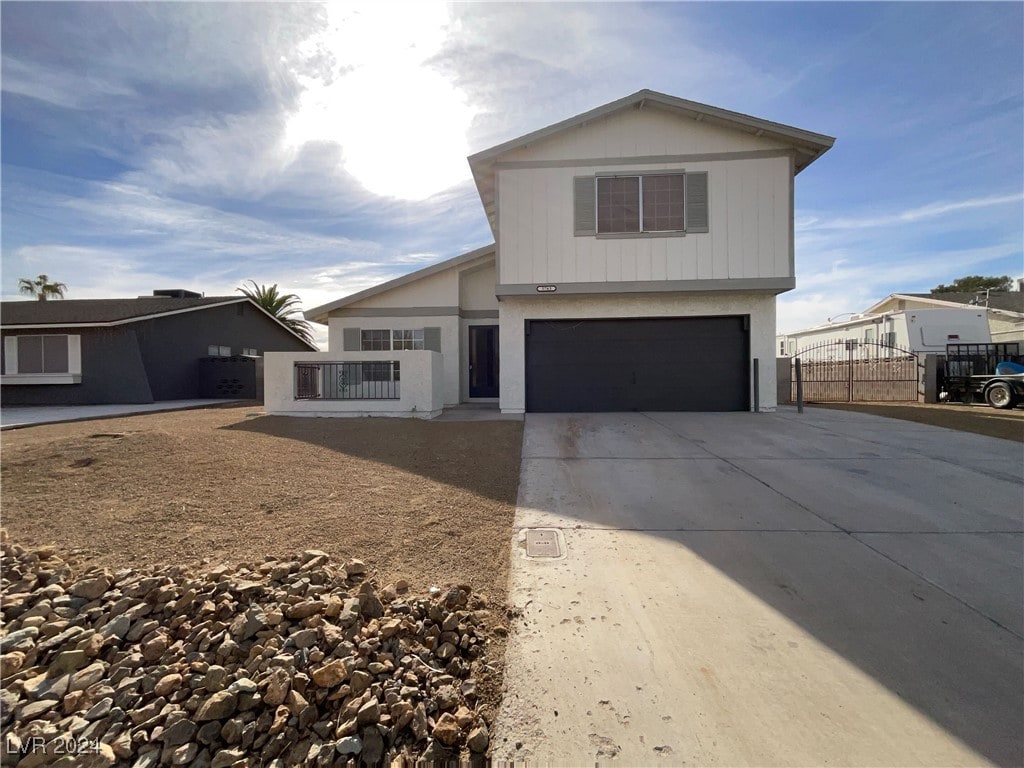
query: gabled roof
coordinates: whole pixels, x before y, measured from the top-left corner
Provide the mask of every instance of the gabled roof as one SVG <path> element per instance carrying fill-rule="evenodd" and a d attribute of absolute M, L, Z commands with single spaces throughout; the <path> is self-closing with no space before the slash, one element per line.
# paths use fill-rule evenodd
<path fill-rule="evenodd" d="M 796 151 L 795 173 L 799 173 L 833 146 L 836 138 L 829 136 L 649 90 L 645 89 L 623 98 L 471 155 L 468 160 L 487 215 L 493 221 L 494 195 L 494 165 L 502 155 L 629 108 L 642 108 L 648 103 L 667 108 L 682 116 L 743 131 L 753 135 L 779 139 L 792 146 Z"/>
<path fill-rule="evenodd" d="M 948 292 L 936 294 L 922 293 L 891 294 L 865 311 L 869 313 L 885 303 L 893 299 L 908 299 L 916 301 L 922 301 L 940 306 L 981 308 L 1024 315 L 1024 292 L 991 291 L 986 301 L 984 293 L 966 292 Z"/>
<path fill-rule="evenodd" d="M 329 312 L 430 276 L 446 270 L 467 264 L 482 257 L 495 254 L 495 244 L 488 245 L 418 270 L 326 304 L 308 310 L 304 313 L 307 320 L 324 324 L 328 323 Z"/>
<path fill-rule="evenodd" d="M 315 351 L 317 347 L 307 342 L 248 297 L 221 296 L 196 298 L 144 297 L 138 298 L 4 301 L 0 305 L 0 328 L 6 329 L 111 327 L 170 315 L 204 310 L 221 306 L 243 303 L 251 305 Z"/>

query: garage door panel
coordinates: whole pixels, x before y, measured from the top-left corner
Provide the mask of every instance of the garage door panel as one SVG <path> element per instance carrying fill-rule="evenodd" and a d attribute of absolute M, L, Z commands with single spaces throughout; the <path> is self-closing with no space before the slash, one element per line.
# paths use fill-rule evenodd
<path fill-rule="evenodd" d="M 749 401 L 747 377 L 748 342 L 745 317 L 731 317 L 556 321 L 530 320 L 526 339 L 527 410 L 533 412 L 582 412 L 646 410 L 701 411 L 747 410 Z"/>

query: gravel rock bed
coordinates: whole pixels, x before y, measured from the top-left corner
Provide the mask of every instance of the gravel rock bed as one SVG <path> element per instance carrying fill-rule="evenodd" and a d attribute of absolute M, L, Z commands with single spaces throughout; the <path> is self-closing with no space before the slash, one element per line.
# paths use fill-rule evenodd
<path fill-rule="evenodd" d="M 492 708 L 480 695 L 479 685 L 495 671 L 489 664 L 489 646 L 506 635 L 505 614 L 465 584 L 430 590 L 430 595 L 411 595 L 403 581 L 379 587 L 358 559 L 334 565 L 326 553 L 310 549 L 291 559 L 217 567 L 194 573 L 178 566 L 113 571 L 94 569 L 76 575 L 52 547 L 28 550 L 2 537 L 2 689 L 3 765 L 129 766 L 139 768 L 169 765 L 195 768 L 388 765 L 393 767 L 456 761 L 486 763 Z"/>

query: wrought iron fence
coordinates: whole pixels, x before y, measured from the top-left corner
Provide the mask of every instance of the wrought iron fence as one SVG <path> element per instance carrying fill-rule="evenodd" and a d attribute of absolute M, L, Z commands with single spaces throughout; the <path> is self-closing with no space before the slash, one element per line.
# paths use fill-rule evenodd
<path fill-rule="evenodd" d="M 804 348 L 794 354 L 793 365 L 800 366 L 804 402 L 918 401 L 919 387 L 923 366 L 917 355 L 909 350 L 880 342 L 866 342 L 852 339 L 828 341 Z M 797 398 L 796 388 L 797 374 L 793 370 L 793 401 Z"/>
<path fill-rule="evenodd" d="M 355 361 L 351 362 L 295 362 L 294 397 L 298 400 L 376 400 L 400 398 L 400 361 Z"/>
<path fill-rule="evenodd" d="M 947 377 L 958 377 L 976 375 L 991 375 L 995 373 L 996 365 L 1001 362 L 1022 362 L 1020 344 L 1016 342 L 1003 342 L 999 343 L 973 344 L 947 344 L 944 365 L 944 372 Z"/>

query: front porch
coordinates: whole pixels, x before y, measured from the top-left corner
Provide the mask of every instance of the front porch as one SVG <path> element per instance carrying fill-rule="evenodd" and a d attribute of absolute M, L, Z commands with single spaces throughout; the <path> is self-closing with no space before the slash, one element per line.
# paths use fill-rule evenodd
<path fill-rule="evenodd" d="M 430 419 L 441 415 L 444 404 L 443 355 L 434 351 L 418 350 L 414 351 L 379 351 L 300 353 L 267 353 L 265 357 L 265 406 L 268 414 L 322 417 L 405 417 Z"/>

